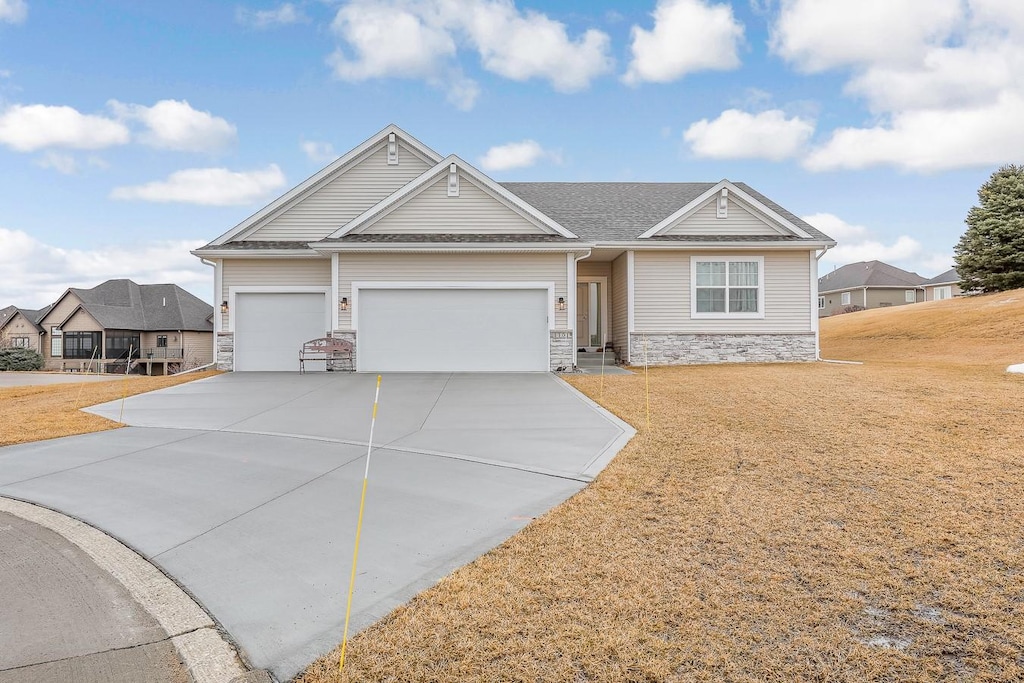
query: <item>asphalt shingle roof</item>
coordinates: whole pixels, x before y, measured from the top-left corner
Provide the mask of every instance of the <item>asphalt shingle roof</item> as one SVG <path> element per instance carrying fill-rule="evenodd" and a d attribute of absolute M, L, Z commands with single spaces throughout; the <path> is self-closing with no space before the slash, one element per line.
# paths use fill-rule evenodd
<path fill-rule="evenodd" d="M 214 309 L 210 305 L 174 284 L 139 285 L 127 278 L 107 281 L 91 289 L 71 288 L 72 292 L 80 299 L 82 308 L 106 329 L 121 329 L 143 331 L 180 330 L 199 331 L 212 331 L 211 315 Z"/>
<path fill-rule="evenodd" d="M 564 243 L 571 244 L 579 241 L 562 235 L 548 234 L 479 234 L 457 233 L 426 233 L 422 234 L 409 233 L 405 234 L 362 234 L 346 235 L 340 238 L 320 240 L 324 243 L 362 243 L 366 242 L 379 243 L 541 243 Z"/>
<path fill-rule="evenodd" d="M 718 183 L 643 183 L 609 182 L 576 183 L 568 182 L 518 182 L 501 184 L 508 190 L 550 217 L 564 227 L 588 241 L 631 241 L 716 185 Z M 737 187 L 819 240 L 830 240 L 828 236 L 743 183 L 736 183 Z"/>
<path fill-rule="evenodd" d="M 946 284 L 959 282 L 960 277 L 955 268 L 947 271 L 925 281 L 921 284 L 927 285 Z"/>
<path fill-rule="evenodd" d="M 845 265 L 819 278 L 819 292 L 823 292 L 864 287 L 916 287 L 924 284 L 926 279 L 916 273 L 904 270 L 880 261 L 859 262 Z"/>

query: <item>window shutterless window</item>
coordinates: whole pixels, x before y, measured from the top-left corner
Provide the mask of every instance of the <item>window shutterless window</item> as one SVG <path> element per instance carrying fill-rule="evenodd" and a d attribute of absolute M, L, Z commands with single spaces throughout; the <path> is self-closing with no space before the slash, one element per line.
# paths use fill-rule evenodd
<path fill-rule="evenodd" d="M 818 308 L 820 309 L 824 309 L 825 307 L 825 298 L 823 297 L 818 297 Z"/>
<path fill-rule="evenodd" d="M 11 340 L 12 346 L 18 348 L 29 348 L 29 337 L 12 337 Z"/>
<path fill-rule="evenodd" d="M 691 318 L 764 318 L 764 257 L 714 257 L 692 256 L 691 261 Z"/>
<path fill-rule="evenodd" d="M 109 359 L 116 359 L 127 358 L 130 350 L 133 358 L 138 358 L 140 353 L 140 334 L 137 332 L 127 331 L 111 330 L 106 333 L 106 341 L 105 345 L 106 353 L 105 357 Z"/>
<path fill-rule="evenodd" d="M 156 340 L 156 346 L 159 348 L 166 348 L 168 344 L 167 343 L 167 335 L 157 335 Z"/>
<path fill-rule="evenodd" d="M 841 305 L 849 305 L 851 302 L 851 292 L 845 292 L 841 294 Z"/>
<path fill-rule="evenodd" d="M 910 303 L 916 302 L 916 290 L 905 290 L 905 302 Z"/>
<path fill-rule="evenodd" d="M 63 343 L 62 332 L 60 328 L 56 326 L 51 326 L 51 338 L 50 336 L 51 346 L 50 353 L 51 357 L 60 357 L 63 352 Z"/>

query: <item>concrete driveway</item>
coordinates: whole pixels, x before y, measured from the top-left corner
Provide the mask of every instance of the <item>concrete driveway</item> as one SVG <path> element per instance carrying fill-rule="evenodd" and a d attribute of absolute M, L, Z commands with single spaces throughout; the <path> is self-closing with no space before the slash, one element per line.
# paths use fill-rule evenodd
<path fill-rule="evenodd" d="M 271 669 L 280 680 L 288 679 L 340 641 L 375 376 L 343 374 L 234 373 L 127 399 L 124 417 L 130 428 L 0 449 L 0 495 L 32 501 L 74 515 L 118 537 L 180 581 L 228 631 L 255 667 Z M 581 489 L 632 436 L 633 430 L 549 374 L 452 375 L 398 374 L 383 376 L 352 620 L 353 631 L 364 628 L 442 577 L 505 540 L 524 525 Z M 117 419 L 118 402 L 96 407 L 91 411 Z"/>

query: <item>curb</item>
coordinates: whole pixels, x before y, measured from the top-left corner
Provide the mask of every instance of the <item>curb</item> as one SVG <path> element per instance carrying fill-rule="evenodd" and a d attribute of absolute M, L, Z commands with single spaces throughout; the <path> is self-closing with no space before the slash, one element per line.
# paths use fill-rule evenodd
<path fill-rule="evenodd" d="M 195 683 L 230 683 L 236 680 L 261 680 L 247 677 L 252 674 L 242 662 L 233 646 L 223 637 L 211 617 L 183 590 L 157 568 L 120 542 L 83 522 L 50 509 L 10 498 L 0 497 L 0 510 L 44 527 L 60 535 L 81 549 L 102 569 L 118 580 L 133 598 L 165 630 Z"/>

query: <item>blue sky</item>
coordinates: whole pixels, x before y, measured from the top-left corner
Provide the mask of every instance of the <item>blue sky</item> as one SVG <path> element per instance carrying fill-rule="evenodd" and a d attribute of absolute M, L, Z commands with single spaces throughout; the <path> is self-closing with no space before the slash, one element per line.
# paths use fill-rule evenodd
<path fill-rule="evenodd" d="M 389 123 L 397 124 L 442 154 L 456 153 L 500 180 L 601 181 L 744 181 L 841 241 L 821 267 L 876 257 L 931 277 L 952 265 L 952 251 L 980 184 L 1001 164 L 1023 161 L 1024 140 L 1024 3 L 1019 0 L 648 0 L 631 2 L 511 0 L 376 0 L 268 2 L 0 1 L 0 305 L 43 306 L 70 286 L 91 286 L 111 277 L 131 277 L 139 282 L 176 282 L 209 301 L 213 275 L 187 251 L 218 235 Z"/>

